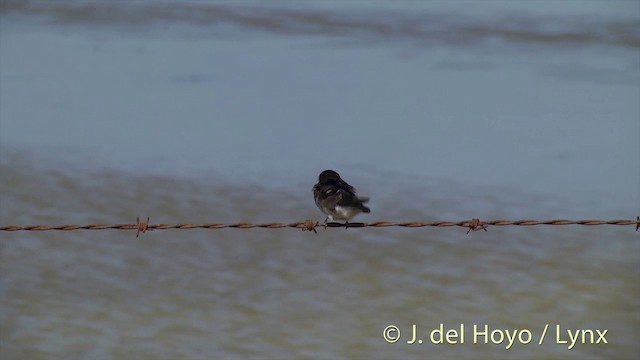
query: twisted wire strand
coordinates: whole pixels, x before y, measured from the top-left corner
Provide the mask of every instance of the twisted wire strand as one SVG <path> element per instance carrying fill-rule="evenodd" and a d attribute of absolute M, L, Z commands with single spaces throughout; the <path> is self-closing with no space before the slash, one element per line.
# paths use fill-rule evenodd
<path fill-rule="evenodd" d="M 467 234 L 471 231 L 487 230 L 487 226 L 525 226 L 548 225 L 582 225 L 587 226 L 610 225 L 636 225 L 636 232 L 640 227 L 640 215 L 636 220 L 628 219 L 604 220 L 593 219 L 577 220 L 560 219 L 540 220 L 529 219 L 515 220 L 506 220 L 502 219 L 487 221 L 480 221 L 477 217 L 470 220 L 454 221 L 407 222 L 378 221 L 367 223 L 356 222 L 352 223 L 342 223 L 330 222 L 326 224 L 310 220 L 288 223 L 281 223 L 277 222 L 257 224 L 251 223 L 236 223 L 232 224 L 216 223 L 194 224 L 189 223 L 173 224 L 149 224 L 149 218 L 142 222 L 137 218 L 135 224 L 100 224 L 78 225 L 33 225 L 25 226 L 15 225 L 1 226 L 0 231 L 41 231 L 102 230 L 112 229 L 121 230 L 137 230 L 137 237 L 141 233 L 153 230 L 180 229 L 246 229 L 259 228 L 270 229 L 293 228 L 317 232 L 316 228 L 353 228 L 376 227 L 406 227 L 410 228 L 427 227 L 461 227 L 468 228 Z"/>

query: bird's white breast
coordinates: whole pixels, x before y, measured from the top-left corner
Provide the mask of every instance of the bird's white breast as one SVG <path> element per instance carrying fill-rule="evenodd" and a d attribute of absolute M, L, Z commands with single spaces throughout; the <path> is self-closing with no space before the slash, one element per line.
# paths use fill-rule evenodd
<path fill-rule="evenodd" d="M 349 220 L 359 213 L 360 212 L 357 208 L 336 206 L 332 218 L 336 219 Z"/>

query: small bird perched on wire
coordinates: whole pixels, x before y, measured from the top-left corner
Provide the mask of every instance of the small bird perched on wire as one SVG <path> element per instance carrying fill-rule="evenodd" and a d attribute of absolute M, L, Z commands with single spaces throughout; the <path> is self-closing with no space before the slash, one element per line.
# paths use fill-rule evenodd
<path fill-rule="evenodd" d="M 364 197 L 357 197 L 355 188 L 343 180 L 338 173 L 332 170 L 325 170 L 319 174 L 318 183 L 313 186 L 314 199 L 317 206 L 327 217 L 324 222 L 326 224 L 328 220 L 335 221 L 339 221 L 344 220 L 346 223 L 359 213 L 370 213 L 370 209 L 364 205 L 369 199 Z"/>

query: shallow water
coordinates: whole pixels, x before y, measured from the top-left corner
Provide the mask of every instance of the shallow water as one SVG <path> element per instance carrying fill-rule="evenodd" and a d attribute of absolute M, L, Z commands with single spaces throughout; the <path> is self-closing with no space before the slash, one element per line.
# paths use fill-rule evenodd
<path fill-rule="evenodd" d="M 639 350 L 637 344 L 640 245 L 631 227 L 496 228 L 466 235 L 464 229 L 319 229 L 318 235 L 293 229 L 168 230 L 147 232 L 137 239 L 131 230 L 2 233 L 2 310 L 3 358 L 206 358 L 213 357 L 420 358 L 432 354 L 462 358 L 562 357 L 567 358 L 629 358 Z M 188 222 L 192 223 L 320 219 L 308 191 L 288 193 L 275 189 L 110 172 L 85 173 L 33 166 L 18 152 L 2 164 L 2 222 L 6 224 L 129 223 L 137 216 L 151 216 L 151 223 Z M 404 219 L 431 219 L 448 212 L 454 219 L 464 219 L 464 205 L 432 199 L 436 206 L 414 204 L 409 211 L 403 204 L 439 190 L 439 186 L 412 187 L 377 200 L 389 214 L 403 214 Z M 545 323 L 573 329 L 608 329 L 608 345 L 580 344 L 568 352 L 567 345 L 553 344 L 551 335 L 541 347 L 537 343 Z M 406 345 L 412 323 L 423 329 L 466 324 L 468 343 L 450 346 L 425 344 Z M 512 346 L 470 343 L 472 325 L 532 331 L 533 344 Z M 400 326 L 404 336 L 398 344 L 388 344 L 382 338 L 382 330 L 389 324 Z M 488 208 L 510 209 L 513 205 L 499 198 L 484 198 Z M 536 200 L 520 193 L 520 199 Z M 375 183 L 376 173 L 367 178 Z"/>
<path fill-rule="evenodd" d="M 133 223 L 137 216 L 159 223 L 289 222 L 324 218 L 313 203 L 311 188 L 320 170 L 334 168 L 371 200 L 372 213 L 357 220 L 419 221 L 480 219 L 635 218 L 640 197 L 639 139 L 640 87 L 638 13 L 592 2 L 549 8 L 493 2 L 474 9 L 453 3 L 377 3 L 366 9 L 356 3 L 292 3 L 231 5 L 225 2 L 140 3 L 127 9 L 118 2 L 59 2 L 36 3 L 2 2 L 0 28 L 0 225 Z M 155 230 L 136 237 L 132 230 L 0 232 L 0 353 L 3 359 L 112 358 L 168 359 L 243 358 L 527 358 L 626 359 L 640 353 L 640 241 L 632 226 L 534 226 L 530 227 L 493 227 L 466 235 L 463 228 L 414 228 L 318 229 L 318 235 L 294 229 Z M 495 329 L 531 331 L 531 343 L 473 343 L 473 325 Z M 607 343 L 566 345 L 568 330 L 607 330 Z M 447 330 L 465 328 L 465 343 L 434 345 L 428 335 L 442 323 Z M 383 328 L 398 325 L 402 336 L 396 344 L 384 341 Z M 415 323 L 423 343 L 408 344 Z M 542 345 L 537 344 L 546 324 L 549 329 Z"/>

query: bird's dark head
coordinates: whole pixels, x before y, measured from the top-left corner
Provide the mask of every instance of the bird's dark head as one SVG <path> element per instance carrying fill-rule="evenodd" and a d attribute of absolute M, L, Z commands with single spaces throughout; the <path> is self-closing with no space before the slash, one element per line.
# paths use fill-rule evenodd
<path fill-rule="evenodd" d="M 319 178 L 319 183 L 324 183 L 328 182 L 332 180 L 341 180 L 340 175 L 336 172 L 332 170 L 325 170 L 320 173 Z"/>

